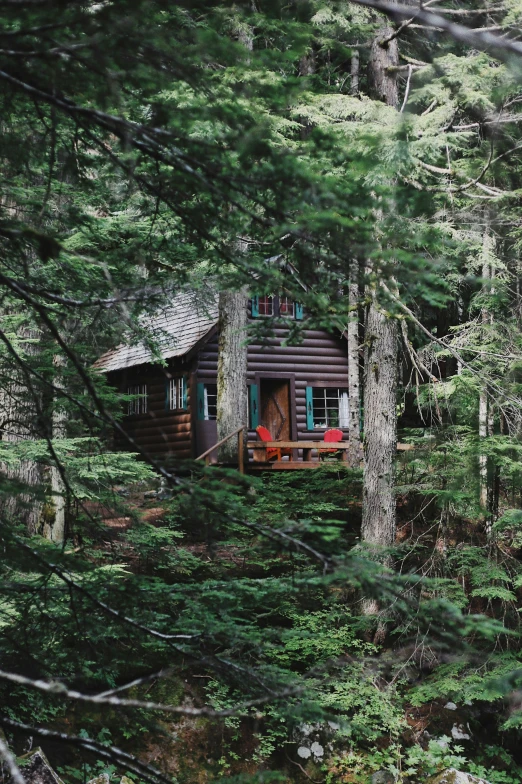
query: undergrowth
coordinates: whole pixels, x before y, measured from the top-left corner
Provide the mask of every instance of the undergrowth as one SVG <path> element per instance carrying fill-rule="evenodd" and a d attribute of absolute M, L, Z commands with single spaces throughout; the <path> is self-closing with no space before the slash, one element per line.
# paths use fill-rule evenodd
<path fill-rule="evenodd" d="M 2 657 L 6 670 L 29 645 L 37 676 L 63 679 L 84 691 L 103 691 L 169 665 L 169 676 L 132 689 L 136 698 L 229 708 L 271 689 L 296 688 L 288 697 L 222 720 L 165 719 L 153 713 L 92 710 L 21 687 L 1 689 L 5 715 L 19 722 L 45 723 L 147 754 L 154 747 L 163 770 L 188 783 L 200 768 L 208 778 L 252 774 L 262 770 L 281 771 L 292 780 L 321 776 L 326 781 L 367 782 L 373 771 L 385 769 L 404 782 L 418 782 L 450 764 L 486 777 L 493 784 L 522 781 L 517 707 L 506 695 L 522 686 L 517 604 L 522 579 L 519 561 L 518 516 L 507 512 L 498 522 L 496 543 L 487 547 L 477 532 L 469 542 L 469 521 L 455 517 L 445 528 L 444 551 L 440 551 L 438 519 L 415 512 L 424 502 L 410 493 L 400 509 L 399 539 L 393 555 L 402 571 L 383 605 L 387 639 L 376 645 L 368 635 L 368 620 L 361 616 L 360 599 L 365 590 L 383 591 L 375 566 L 363 559 L 359 542 L 361 474 L 331 465 L 312 472 L 281 473 L 244 481 L 233 472 L 204 470 L 189 494 L 182 487 L 168 498 L 144 499 L 144 484 L 119 493 L 114 508 L 128 507 L 129 529 L 115 531 L 87 516 L 80 548 L 61 552 L 49 542 L 30 540 L 37 557 L 19 549 L 8 535 L 4 541 L 14 557 L 2 576 L 19 588 L 4 597 L 2 609 Z M 267 525 L 336 560 L 336 569 L 316 567 L 302 551 L 261 535 Z M 194 635 L 193 640 L 175 648 L 105 613 L 101 602 L 161 633 Z M 74 752 L 61 766 L 65 777 L 82 780 L 102 770 L 115 775 L 116 771 Z M 86 593 L 70 591 L 45 565 L 57 563 Z M 191 747 L 191 762 L 174 763 L 185 747 Z M 23 597 L 36 594 L 40 601 L 27 603 Z"/>

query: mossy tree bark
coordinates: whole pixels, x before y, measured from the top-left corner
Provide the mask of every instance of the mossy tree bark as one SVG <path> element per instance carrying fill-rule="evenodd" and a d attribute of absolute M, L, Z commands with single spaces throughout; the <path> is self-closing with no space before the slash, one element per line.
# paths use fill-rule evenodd
<path fill-rule="evenodd" d="M 361 403 L 359 345 L 359 286 L 358 263 L 354 259 L 351 265 L 349 289 L 349 303 L 350 311 L 347 329 L 348 373 L 349 419 L 349 439 L 350 447 L 348 458 L 350 466 L 359 466 L 362 459 L 362 451 L 360 417 Z"/>
<path fill-rule="evenodd" d="M 486 453 L 481 450 L 479 454 L 479 476 L 480 488 L 479 501 L 484 514 L 486 535 L 489 540 L 492 536 L 492 526 L 496 502 L 494 496 L 494 486 L 489 484 L 488 458 Z M 489 224 L 489 218 L 487 215 L 482 245 L 482 267 L 481 271 L 483 283 L 482 285 L 484 298 L 494 295 L 494 288 L 493 281 L 495 273 L 493 260 L 495 256 L 495 240 L 491 232 Z M 478 432 L 480 441 L 494 434 L 494 412 L 493 403 L 489 397 L 487 389 L 484 385 L 479 392 L 479 403 Z M 488 342 L 488 325 L 493 324 L 493 316 L 485 303 L 481 309 L 481 319 L 484 330 L 482 337 L 482 342 Z M 481 358 L 485 361 L 486 355 L 481 353 Z"/>
<path fill-rule="evenodd" d="M 366 322 L 365 341 L 366 345 L 364 389 L 364 462 L 362 528 L 361 535 L 363 542 L 377 549 L 390 547 L 394 543 L 396 527 L 396 505 L 394 489 L 394 466 L 397 439 L 396 404 L 398 332 L 396 320 L 386 315 L 377 301 L 375 290 L 371 290 Z M 369 64 L 369 84 L 372 97 L 394 107 L 398 106 L 397 68 L 399 61 L 397 38 L 389 40 L 395 31 L 386 23 L 377 33 L 372 43 Z M 378 607 L 373 601 L 367 601 L 362 608 L 367 615 L 376 614 Z"/>
<path fill-rule="evenodd" d="M 50 469 L 50 483 L 49 500 L 46 506 L 46 513 L 43 523 L 43 536 L 57 544 L 63 544 L 66 537 L 67 494 L 67 489 L 60 465 L 53 464 Z M 52 439 L 64 439 L 67 435 L 66 418 L 66 413 L 60 406 L 61 401 L 55 398 L 52 414 Z M 57 389 L 63 388 L 62 378 L 58 374 L 53 382 Z M 54 360 L 55 365 L 59 370 L 64 364 L 63 358 L 57 355 Z"/>
<path fill-rule="evenodd" d="M 31 386 L 30 376 L 16 367 L 10 367 L 8 371 L 10 378 L 3 377 L 0 393 L 0 420 L 1 440 L 12 444 L 41 438 L 39 415 L 42 409 L 42 402 L 39 391 Z M 29 535 L 41 534 L 46 511 L 45 492 L 47 477 L 46 467 L 40 462 L 27 459 L 11 465 L 1 465 L 0 469 L 6 479 L 20 484 L 20 490 L 11 489 L 5 498 L 2 511 L 9 517 L 24 524 Z M 25 361 L 35 361 L 41 349 L 41 333 L 29 327 L 22 327 L 17 337 L 23 347 Z"/>
<path fill-rule="evenodd" d="M 221 292 L 219 296 L 219 344 L 217 390 L 217 431 L 218 441 L 227 436 L 240 427 L 247 428 L 247 359 L 246 334 L 248 297 L 245 288 L 238 291 Z M 218 456 L 219 462 L 236 463 L 238 459 L 238 447 L 237 438 L 232 438 L 219 449 Z"/>
<path fill-rule="evenodd" d="M 383 313 L 375 303 L 371 303 L 368 310 L 366 329 L 366 344 L 365 387 L 364 448 L 365 466 L 364 470 L 362 536 L 363 541 L 374 547 L 389 547 L 395 542 L 396 517 L 396 506 L 394 488 L 394 466 L 397 440 L 396 413 L 397 345 L 398 337 L 397 322 Z"/>

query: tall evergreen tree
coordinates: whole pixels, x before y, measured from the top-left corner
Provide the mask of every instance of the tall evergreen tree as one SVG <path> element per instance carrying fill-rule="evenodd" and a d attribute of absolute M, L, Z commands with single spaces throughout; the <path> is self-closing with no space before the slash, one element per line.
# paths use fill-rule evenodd
<path fill-rule="evenodd" d="M 378 297 L 378 291 L 370 290 L 370 301 L 367 312 L 365 327 L 364 425 L 364 456 L 363 511 L 361 535 L 363 541 L 373 546 L 390 547 L 395 541 L 396 502 L 395 497 L 394 468 L 396 454 L 397 434 L 396 397 L 397 381 L 398 332 L 396 320 L 387 316 Z M 369 63 L 369 90 L 373 97 L 396 109 L 399 101 L 397 71 L 399 59 L 397 38 L 390 24 L 384 24 L 376 33 L 371 44 Z M 379 286 L 380 271 L 378 269 L 374 286 Z M 376 206 L 377 218 L 380 209 Z"/>
<path fill-rule="evenodd" d="M 127 6 L 63 4 L 57 27 L 55 5 L 8 3 L 1 35 L 2 163 L 9 190 L 0 213 L 2 309 L 0 370 L 4 394 L 15 393 L 15 441 L 0 442 L 5 497 L 21 494 L 8 471 L 25 459 L 42 469 L 39 500 L 45 506 L 59 472 L 71 510 L 74 549 L 21 536 L 21 514 L 0 510 L 2 544 L 0 629 L 2 725 L 10 736 L 50 739 L 128 770 L 141 780 L 164 781 L 164 775 L 139 761 L 137 752 L 147 730 L 157 743 L 160 716 L 186 747 L 185 724 L 169 725 L 168 716 L 184 717 L 194 732 L 219 721 L 221 767 L 241 773 L 257 764 L 281 766 L 277 751 L 304 747 L 285 773 L 311 763 L 313 751 L 335 745 L 327 763 L 331 777 L 367 776 L 384 765 L 422 780 L 448 758 L 439 744 L 418 742 L 406 725 L 417 708 L 420 728 L 429 713 L 442 721 L 450 699 L 464 712 L 472 701 L 476 724 L 485 700 L 498 698 L 487 714 L 488 734 L 506 719 L 515 734 L 516 716 L 502 716 L 504 695 L 519 684 L 516 635 L 475 614 L 483 609 L 517 629 L 520 462 L 520 323 L 512 314 L 520 306 L 518 192 L 519 85 L 509 69 L 475 48 L 479 30 L 458 43 L 415 25 L 430 22 L 423 8 L 383 35 L 382 18 L 352 4 L 314 3 L 268 6 L 131 2 Z M 403 576 L 386 574 L 351 550 L 358 504 L 351 501 L 348 526 L 345 519 L 347 483 L 330 470 L 309 472 L 304 480 L 280 476 L 248 486 L 194 465 L 169 467 L 142 453 L 168 485 L 151 503 L 166 504 L 164 523 L 137 522 L 118 540 L 96 515 L 100 506 L 111 505 L 113 526 L 142 513 L 122 506 L 128 480 L 154 481 L 144 463 L 109 451 L 110 428 L 118 427 L 122 401 L 89 369 L 93 359 L 127 333 L 158 348 L 144 317 L 179 291 L 212 276 L 239 299 L 244 285 L 269 291 L 281 285 L 280 275 L 263 261 L 274 252 L 287 254 L 305 285 L 307 325 L 345 325 L 347 311 L 354 306 L 352 259 L 369 261 L 366 390 L 367 477 L 382 482 L 386 507 L 365 523 L 394 520 L 393 475 L 379 475 L 378 459 L 386 471 L 394 454 L 396 322 L 405 320 L 403 367 L 417 379 L 413 457 L 400 465 L 403 526 L 415 545 L 403 553 Z M 361 638 L 356 598 L 362 594 L 395 613 L 392 656 Z M 518 7 L 448 2 L 439 29 L 455 14 L 477 26 L 518 25 Z M 480 456 L 485 454 L 489 491 L 501 477 L 503 509 L 493 528 L 499 547 L 481 548 Z M 504 765 L 496 781 L 519 780 L 506 732 L 493 752 L 476 743 L 468 755 L 481 775 L 486 764 Z M 484 232 L 476 229 L 486 200 L 495 244 L 487 270 L 496 269 L 494 286 L 481 281 Z M 479 407 L 487 388 L 486 436 L 479 438 Z M 235 241 L 252 237 L 252 253 L 235 256 Z M 393 527 L 386 525 L 375 538 L 393 544 Z M 315 730 L 328 733 L 325 744 L 310 739 Z M 438 504 L 447 534 L 434 538 L 439 525 Z M 472 640 L 476 657 L 469 666 L 465 653 Z M 384 456 L 375 448 L 385 434 Z M 31 128 L 31 145 L 20 145 Z M 484 686 L 486 671 L 497 679 Z"/>

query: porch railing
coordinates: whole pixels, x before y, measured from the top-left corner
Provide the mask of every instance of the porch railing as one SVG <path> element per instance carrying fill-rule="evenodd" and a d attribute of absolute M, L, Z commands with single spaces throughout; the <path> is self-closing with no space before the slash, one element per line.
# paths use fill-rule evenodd
<path fill-rule="evenodd" d="M 211 447 L 198 457 L 195 460 L 205 460 L 206 465 L 210 465 L 210 458 L 213 452 L 222 445 L 237 435 L 238 463 L 238 467 L 239 473 L 244 474 L 244 427 L 240 427 L 222 439 Z"/>

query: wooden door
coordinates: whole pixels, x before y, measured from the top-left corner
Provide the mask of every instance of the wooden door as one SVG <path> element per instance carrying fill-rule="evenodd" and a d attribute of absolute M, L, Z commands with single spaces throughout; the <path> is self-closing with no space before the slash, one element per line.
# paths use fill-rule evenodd
<path fill-rule="evenodd" d="M 261 397 L 260 406 L 261 419 L 260 423 L 268 429 L 275 440 L 290 440 L 291 436 L 290 380 L 286 379 L 261 379 L 260 384 L 260 395 Z"/>

